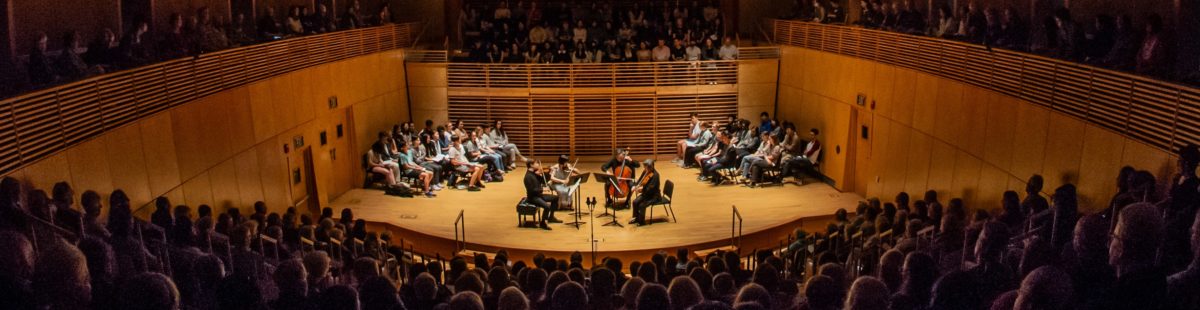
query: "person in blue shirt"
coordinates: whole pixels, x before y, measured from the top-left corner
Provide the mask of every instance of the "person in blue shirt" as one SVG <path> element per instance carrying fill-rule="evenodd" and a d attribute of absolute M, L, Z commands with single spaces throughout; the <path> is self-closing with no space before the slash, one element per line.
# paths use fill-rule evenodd
<path fill-rule="evenodd" d="M 771 120 L 767 112 L 762 112 L 760 115 L 760 120 L 761 122 L 759 128 L 759 133 L 766 132 L 771 132 L 774 128 Z"/>

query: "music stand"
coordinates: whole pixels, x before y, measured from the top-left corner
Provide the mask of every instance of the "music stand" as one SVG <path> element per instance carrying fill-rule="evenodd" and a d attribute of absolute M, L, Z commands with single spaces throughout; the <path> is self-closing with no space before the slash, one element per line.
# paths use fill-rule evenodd
<path fill-rule="evenodd" d="M 574 226 L 578 229 L 582 225 L 587 223 L 580 221 L 580 215 L 589 214 L 585 212 L 580 212 L 581 197 L 578 192 L 580 185 L 587 182 L 589 173 L 584 173 L 582 174 L 576 175 L 569 178 L 567 183 L 571 184 L 568 193 L 575 201 L 573 204 L 575 211 L 571 214 L 575 217 L 573 222 L 566 223 L 564 224 Z"/>
<path fill-rule="evenodd" d="M 593 173 L 598 181 L 607 184 L 611 186 L 616 187 L 616 182 L 615 177 L 609 174 L 599 173 Z M 609 214 L 607 211 L 603 214 L 598 215 L 595 217 L 600 217 L 609 216 L 612 220 L 608 223 L 603 224 L 603 226 L 611 226 L 624 227 L 618 221 L 615 208 L 612 214 Z M 617 188 L 618 192 L 621 189 Z"/>

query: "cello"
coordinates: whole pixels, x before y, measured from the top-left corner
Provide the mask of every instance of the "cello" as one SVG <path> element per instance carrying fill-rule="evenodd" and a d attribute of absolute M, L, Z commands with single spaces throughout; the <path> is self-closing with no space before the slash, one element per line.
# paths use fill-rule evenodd
<path fill-rule="evenodd" d="M 619 205 L 623 205 L 627 203 L 631 188 L 631 182 L 634 172 L 633 167 L 627 166 L 628 158 L 628 151 L 622 150 L 616 155 L 621 158 L 621 165 L 613 167 L 611 173 L 615 180 L 613 185 L 609 187 L 608 194 L 614 206 Z"/>

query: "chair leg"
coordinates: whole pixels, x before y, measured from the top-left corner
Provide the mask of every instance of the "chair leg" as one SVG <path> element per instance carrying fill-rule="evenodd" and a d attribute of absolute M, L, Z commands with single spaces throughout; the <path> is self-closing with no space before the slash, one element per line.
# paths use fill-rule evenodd
<path fill-rule="evenodd" d="M 673 210 L 673 206 L 669 203 L 666 205 L 667 210 L 671 216 L 672 220 L 672 222 L 677 223 L 677 218 L 676 220 L 675 214 Z"/>

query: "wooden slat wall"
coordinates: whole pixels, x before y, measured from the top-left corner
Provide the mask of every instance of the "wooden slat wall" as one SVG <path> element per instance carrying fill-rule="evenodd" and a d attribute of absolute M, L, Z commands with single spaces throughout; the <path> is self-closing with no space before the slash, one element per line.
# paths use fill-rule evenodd
<path fill-rule="evenodd" d="M 567 89 L 539 90 L 533 93 L 514 93 L 510 91 L 497 91 L 458 89 L 452 88 L 448 97 L 449 117 L 454 120 L 462 120 L 469 126 L 502 119 L 511 140 L 521 148 L 523 153 L 538 156 L 555 156 L 566 153 L 575 156 L 609 155 L 614 147 L 628 147 L 636 154 L 670 154 L 674 152 L 674 142 L 686 135 L 689 113 L 698 112 L 704 120 L 722 120 L 737 112 L 737 93 L 725 91 L 660 92 L 652 88 L 618 88 L 577 90 Z"/>
<path fill-rule="evenodd" d="M 506 64 L 452 63 L 448 64 L 448 82 L 450 87 L 501 88 L 569 88 L 624 87 L 685 86 L 719 84 L 735 84 L 737 79 L 737 61 L 705 61 L 701 62 L 675 62 L 592 64 Z"/>
<path fill-rule="evenodd" d="M 104 75 L 0 101 L 0 158 L 0 175 L 4 175 L 67 148 L 137 120 L 205 96 L 296 70 L 345 59 L 410 46 L 421 28 L 416 22 L 361 29 L 291 39 L 239 48 L 170 61 Z"/>
<path fill-rule="evenodd" d="M 997 49 L 967 43 L 860 28 L 771 19 L 775 43 L 847 55 L 912 69 L 988 89 L 1040 105 L 1114 131 L 1161 149 L 1173 152 L 1189 143 L 1200 143 L 1200 91 L 1196 88 L 1105 69 L 1029 54 Z"/>

